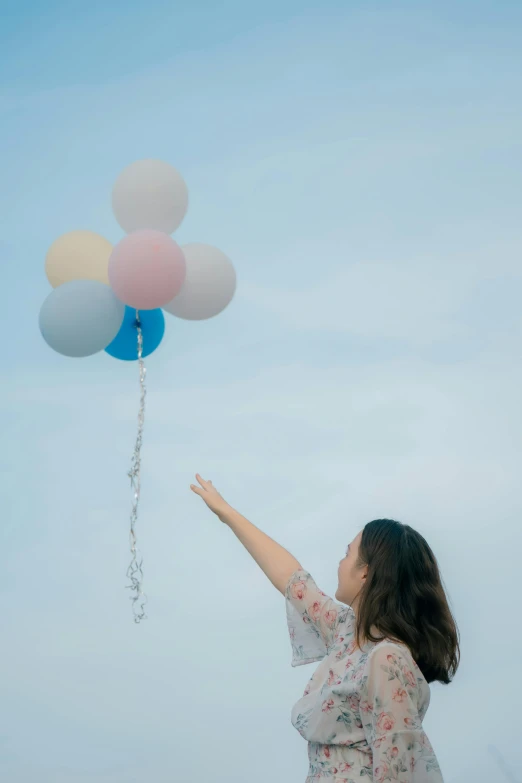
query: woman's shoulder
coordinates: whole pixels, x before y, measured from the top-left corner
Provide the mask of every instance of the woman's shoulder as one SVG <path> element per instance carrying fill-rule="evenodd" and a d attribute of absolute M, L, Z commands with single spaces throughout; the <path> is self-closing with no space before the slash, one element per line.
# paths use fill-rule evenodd
<path fill-rule="evenodd" d="M 409 647 L 404 643 L 391 639 L 386 638 L 374 644 L 372 648 L 369 652 L 365 667 L 367 672 L 371 670 L 375 671 L 379 670 L 384 671 L 388 671 L 390 676 L 394 675 L 404 677 L 408 683 L 409 687 L 420 687 L 422 690 L 427 684 L 423 675 Z"/>
<path fill-rule="evenodd" d="M 381 655 L 385 652 L 396 653 L 412 657 L 411 651 L 405 643 L 389 638 L 385 638 L 374 643 L 371 653 L 375 654 L 378 650 Z"/>
<path fill-rule="evenodd" d="M 394 665 L 402 668 L 406 667 L 417 670 L 418 668 L 411 651 L 406 644 L 392 639 L 386 638 L 374 643 L 370 643 L 366 649 L 367 653 L 366 664 L 367 669 L 384 666 Z"/>

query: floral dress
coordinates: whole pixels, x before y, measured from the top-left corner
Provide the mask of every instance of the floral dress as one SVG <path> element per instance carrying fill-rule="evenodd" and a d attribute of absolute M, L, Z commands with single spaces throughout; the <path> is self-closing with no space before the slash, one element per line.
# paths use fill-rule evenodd
<path fill-rule="evenodd" d="M 337 603 L 320 591 L 310 574 L 301 569 L 292 574 L 285 591 L 287 618 L 293 653 L 292 666 L 321 661 L 292 712 L 292 724 L 308 742 L 309 771 L 305 783 L 354 783 L 365 779 L 370 783 L 443 783 L 443 778 L 432 747 L 422 727 L 422 721 L 429 705 L 430 693 L 429 686 L 406 646 L 386 640 L 376 643 L 368 642 L 359 650 L 355 642 L 355 615 L 351 608 Z"/>

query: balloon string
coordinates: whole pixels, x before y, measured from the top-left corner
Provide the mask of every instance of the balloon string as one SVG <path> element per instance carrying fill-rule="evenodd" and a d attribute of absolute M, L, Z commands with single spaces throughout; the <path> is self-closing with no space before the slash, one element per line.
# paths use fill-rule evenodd
<path fill-rule="evenodd" d="M 142 567 L 143 561 L 139 556 L 135 529 L 137 524 L 141 485 L 141 451 L 145 410 L 146 388 L 145 384 L 146 372 L 142 356 L 143 350 L 143 337 L 139 312 L 136 310 L 136 320 L 134 325 L 137 330 L 137 336 L 138 358 L 141 394 L 140 399 L 140 408 L 138 418 L 138 432 L 131 464 L 131 469 L 128 474 L 133 492 L 133 503 L 130 523 L 130 547 L 132 555 L 132 559 L 127 572 L 127 576 L 130 580 L 131 584 L 126 587 L 132 591 L 131 599 L 133 603 L 134 622 L 137 623 L 146 618 L 144 607 L 147 601 L 147 597 L 143 591 L 143 572 Z"/>

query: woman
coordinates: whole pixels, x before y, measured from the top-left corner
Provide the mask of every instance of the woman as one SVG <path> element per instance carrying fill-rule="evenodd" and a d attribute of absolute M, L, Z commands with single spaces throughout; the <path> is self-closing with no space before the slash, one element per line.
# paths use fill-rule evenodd
<path fill-rule="evenodd" d="M 345 607 L 320 592 L 311 575 L 288 552 L 231 507 L 211 484 L 196 474 L 199 485 L 190 487 L 240 540 L 276 588 L 285 596 L 288 622 L 293 652 L 292 666 L 321 661 L 292 713 L 292 724 L 307 741 L 310 766 L 306 783 L 353 783 L 362 779 L 382 783 L 442 783 L 443 779 L 435 755 L 421 724 L 430 700 L 429 682 L 449 683 L 457 669 L 460 657 L 458 632 L 443 589 L 436 560 L 424 538 L 412 528 L 392 520 L 376 520 L 367 524 L 351 543 L 339 565 L 336 597 Z"/>

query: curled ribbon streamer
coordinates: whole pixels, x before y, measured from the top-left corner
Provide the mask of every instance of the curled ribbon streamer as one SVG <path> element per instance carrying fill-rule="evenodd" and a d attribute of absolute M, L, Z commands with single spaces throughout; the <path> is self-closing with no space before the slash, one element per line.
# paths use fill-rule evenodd
<path fill-rule="evenodd" d="M 130 596 L 133 603 L 134 622 L 137 623 L 146 618 L 144 607 L 147 601 L 147 597 L 143 591 L 143 572 L 142 568 L 143 560 L 138 558 L 137 540 L 135 529 L 137 523 L 141 484 L 141 451 L 145 410 L 146 388 L 145 384 L 146 372 L 142 356 L 143 348 L 143 337 L 139 313 L 137 310 L 135 325 L 137 333 L 138 358 L 141 394 L 140 399 L 140 408 L 138 418 L 138 431 L 134 451 L 132 456 L 131 469 L 128 474 L 133 492 L 133 503 L 130 521 L 130 544 L 132 559 L 127 572 L 127 576 L 130 580 L 131 584 L 126 587 L 134 593 Z"/>

